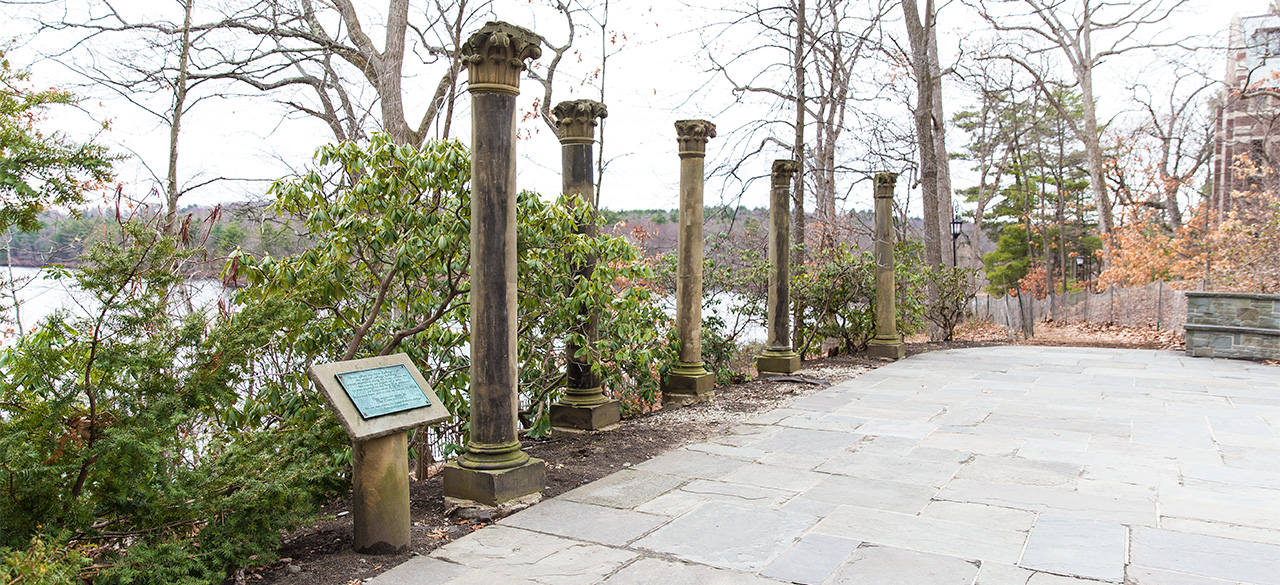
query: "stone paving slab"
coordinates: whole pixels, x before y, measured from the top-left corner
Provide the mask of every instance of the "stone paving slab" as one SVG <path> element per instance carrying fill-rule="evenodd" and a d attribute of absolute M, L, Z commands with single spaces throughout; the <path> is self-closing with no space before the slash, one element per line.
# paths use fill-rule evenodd
<path fill-rule="evenodd" d="M 461 582 L 483 582 L 475 576 L 475 572 L 492 573 L 503 577 L 488 583 L 506 583 L 513 579 L 522 579 L 547 585 L 590 585 L 598 582 L 639 555 L 635 552 L 617 548 L 602 546 L 510 527 L 498 525 L 485 528 L 432 552 L 431 557 L 466 566 L 476 570 L 464 574 L 457 579 L 470 579 Z M 450 585 L 454 585 L 455 581 L 446 581 Z"/>
<path fill-rule="evenodd" d="M 679 487 L 689 480 L 685 478 L 636 470 L 624 470 L 605 477 L 592 483 L 563 494 L 561 498 L 576 501 L 624 509 L 629 509 L 646 502 L 662 494 Z"/>
<path fill-rule="evenodd" d="M 813 529 L 814 533 L 854 538 L 871 543 L 974 560 L 989 560 L 1011 564 L 1018 562 L 1027 535 L 1023 532 L 1005 528 L 979 525 L 852 506 L 841 506 L 823 519 Z"/>
<path fill-rule="evenodd" d="M 1194 534 L 1155 529 L 1135 528 L 1132 535 L 1131 564 L 1138 566 L 1205 577 L 1218 578 L 1257 585 L 1280 585 L 1280 546 Z"/>
<path fill-rule="evenodd" d="M 703 565 L 652 558 L 646 558 L 630 565 L 604 581 L 605 585 L 666 585 L 685 584 L 726 585 L 782 585 L 783 582 L 748 573 L 715 568 Z"/>
<path fill-rule="evenodd" d="M 845 559 L 862 544 L 861 541 L 843 537 L 810 533 L 768 565 L 760 574 L 764 576 L 778 579 L 785 582 L 807 585 L 816 585 L 821 583 L 836 569 L 843 564 Z"/>
<path fill-rule="evenodd" d="M 551 499 L 544 504 L 529 508 L 502 520 L 499 524 L 614 546 L 625 545 L 667 522 L 668 518 L 639 512 L 592 505 L 561 499 Z"/>
<path fill-rule="evenodd" d="M 682 585 L 876 584 L 884 585 L 1280 585 L 1280 368 L 1224 360 L 1194 359 L 1172 352 L 1075 348 L 999 347 L 933 352 L 893 363 L 759 416 L 712 438 L 665 454 L 549 500 L 393 569 L 370 582 L 374 585 Z"/>
<path fill-rule="evenodd" d="M 984 561 L 981 565 L 974 585 L 1025 585 L 1034 573 L 1029 570 L 1013 565 Z"/>
<path fill-rule="evenodd" d="M 877 455 L 864 452 L 846 452 L 838 454 L 816 468 L 817 472 L 871 479 L 884 478 L 892 478 L 896 481 L 920 486 L 940 487 L 946 484 L 962 466 L 958 463 L 906 457 Z"/>
<path fill-rule="evenodd" d="M 1127 530 L 1120 524 L 1046 514 L 1042 514 L 1038 519 L 1029 539 L 1020 564 L 1024 567 L 1063 575 L 1115 582 L 1123 580 L 1126 556 Z"/>
<path fill-rule="evenodd" d="M 750 464 L 748 460 L 683 449 L 678 449 L 660 455 L 633 467 L 637 470 L 696 479 L 717 479 Z"/>
<path fill-rule="evenodd" d="M 774 510 L 766 507 L 728 502 L 708 502 L 697 507 L 634 543 L 635 548 L 671 555 L 683 559 L 717 567 L 754 572 L 761 569 L 803 535 L 818 519 L 814 517 Z"/>
<path fill-rule="evenodd" d="M 953 557 L 883 546 L 864 546 L 855 551 L 853 557 L 839 568 L 827 583 L 834 585 L 860 585 L 864 584 L 891 585 L 970 585 L 974 580 L 979 568 L 976 563 Z"/>

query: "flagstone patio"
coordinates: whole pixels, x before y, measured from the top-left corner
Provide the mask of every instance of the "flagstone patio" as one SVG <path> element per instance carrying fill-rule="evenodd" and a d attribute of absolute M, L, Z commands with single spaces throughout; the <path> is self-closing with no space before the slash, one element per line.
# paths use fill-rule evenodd
<path fill-rule="evenodd" d="M 1137 585 L 1280 585 L 1280 366 L 1190 357 L 1175 352 L 1037 347 L 994 347 L 925 353 L 888 365 L 755 418 L 712 441 L 677 449 L 527 509 L 374 578 L 375 585 L 547 584 L 552 585 L 714 584 L 1043 585 L 1128 582 Z"/>

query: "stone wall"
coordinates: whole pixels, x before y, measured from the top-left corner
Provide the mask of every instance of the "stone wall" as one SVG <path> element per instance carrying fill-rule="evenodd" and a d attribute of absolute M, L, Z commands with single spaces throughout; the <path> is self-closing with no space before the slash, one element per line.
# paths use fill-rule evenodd
<path fill-rule="evenodd" d="M 1186 349 L 1189 356 L 1233 358 L 1257 360 L 1280 360 L 1280 295 L 1208 292 L 1187 292 Z"/>

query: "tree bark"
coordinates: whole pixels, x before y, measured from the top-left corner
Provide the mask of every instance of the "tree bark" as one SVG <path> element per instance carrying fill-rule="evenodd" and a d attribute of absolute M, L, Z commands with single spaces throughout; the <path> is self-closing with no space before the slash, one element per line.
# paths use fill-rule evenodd
<path fill-rule="evenodd" d="M 936 10 L 932 8 L 933 0 L 927 2 L 927 13 L 928 25 L 926 29 L 930 72 L 932 113 L 935 164 L 937 168 L 937 198 L 940 229 L 939 236 L 945 243 L 950 236 L 950 220 L 955 214 L 951 199 L 953 193 L 950 176 L 948 151 L 946 146 L 945 123 L 946 118 L 943 107 L 942 76 L 939 59 L 937 43 Z M 941 245 L 941 264 L 957 265 L 951 246 Z"/>
<path fill-rule="evenodd" d="M 806 260 L 806 226 L 805 207 L 806 159 L 804 145 L 805 110 L 804 55 L 806 22 L 805 17 L 806 9 L 804 0 L 796 0 L 796 33 L 793 46 L 793 72 L 796 85 L 796 106 L 795 139 L 793 146 L 793 155 L 798 164 L 798 171 L 795 176 L 794 185 L 792 225 L 792 241 L 795 249 L 792 255 L 792 263 L 802 271 Z M 792 338 L 798 345 L 803 338 L 803 308 L 799 300 L 793 300 L 793 325 Z M 805 348 L 801 346 L 796 348 L 803 361 L 805 357 Z"/>
<path fill-rule="evenodd" d="M 1092 65 L 1085 63 L 1077 68 L 1077 76 L 1081 87 L 1084 128 L 1084 142 L 1086 149 L 1090 179 L 1090 186 L 1095 202 L 1099 219 L 1098 225 L 1100 234 L 1105 236 L 1113 230 L 1112 206 L 1107 192 L 1103 167 L 1103 157 L 1098 128 L 1092 83 Z"/>
<path fill-rule="evenodd" d="M 929 31 L 933 9 L 933 0 L 926 0 L 926 21 L 922 23 L 916 0 L 901 0 L 912 54 L 912 67 L 917 81 L 917 99 L 914 116 L 920 160 L 920 179 L 924 226 L 925 259 L 927 266 L 936 267 L 943 265 L 944 260 L 941 237 L 944 228 L 939 214 L 943 208 L 940 199 L 938 175 L 939 160 L 938 141 L 934 132 L 934 96 L 936 79 L 933 74 L 934 68 L 929 55 Z M 932 279 L 927 283 L 926 292 L 929 304 L 936 304 L 939 294 L 936 284 Z M 930 324 L 928 328 L 931 340 L 941 340 L 944 334 L 937 325 Z"/>
<path fill-rule="evenodd" d="M 178 200 L 181 195 L 178 176 L 179 141 L 182 118 L 186 104 L 191 43 L 190 38 L 190 31 L 195 0 L 186 0 L 184 4 L 184 24 L 181 33 L 181 41 L 179 57 L 178 76 L 174 86 L 173 105 L 170 123 L 166 202 L 166 215 L 163 227 L 165 235 L 173 235 L 176 229 Z"/>

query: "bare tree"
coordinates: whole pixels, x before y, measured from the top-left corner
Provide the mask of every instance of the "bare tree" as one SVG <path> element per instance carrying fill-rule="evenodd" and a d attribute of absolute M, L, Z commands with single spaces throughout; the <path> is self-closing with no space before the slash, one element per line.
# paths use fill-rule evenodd
<path fill-rule="evenodd" d="M 858 156 L 843 139 L 849 129 L 857 124 L 856 117 L 874 115 L 856 110 L 858 103 L 879 99 L 878 88 L 870 82 L 865 62 L 882 47 L 880 22 L 892 4 L 886 0 L 870 3 L 852 3 L 839 0 L 791 0 L 775 4 L 742 4 L 725 10 L 731 17 L 713 27 L 715 33 L 702 47 L 713 74 L 727 82 L 739 103 L 756 103 L 776 111 L 786 108 L 795 114 L 793 120 L 774 118 L 755 120 L 731 132 L 742 138 L 733 141 L 739 148 L 729 156 L 730 163 L 718 171 L 724 176 L 744 184 L 761 175 L 750 173 L 751 163 L 771 151 L 786 150 L 812 172 L 803 172 L 804 182 L 797 181 L 793 198 L 793 239 L 801 247 L 810 235 L 804 211 L 812 199 L 819 226 L 834 223 L 844 177 L 855 174 L 847 163 Z M 831 235 L 818 233 L 819 244 L 831 244 Z M 740 50 L 743 37 L 751 39 L 747 51 Z"/>
<path fill-rule="evenodd" d="M 283 92 L 281 101 L 299 113 L 322 119 L 339 141 L 365 137 L 369 121 L 399 144 L 419 145 L 435 131 L 437 136 L 448 136 L 460 72 L 460 48 L 468 32 L 476 27 L 489 3 L 484 0 L 436 0 L 417 10 L 411 10 L 410 0 L 390 0 L 385 14 L 380 15 L 382 39 L 379 47 L 352 0 L 270 0 L 255 2 L 246 0 L 226 11 L 221 20 L 207 25 L 235 33 L 238 38 L 223 50 L 222 65 L 198 74 L 235 79 L 263 91 L 310 89 L 311 99 L 299 100 L 297 93 Z M 411 122 L 405 108 L 404 89 L 406 59 L 414 56 L 415 74 L 433 75 L 438 80 L 421 116 Z M 371 99 L 363 98 L 366 90 L 372 91 Z M 415 73 L 421 68 L 431 73 Z"/>
<path fill-rule="evenodd" d="M 224 97 L 217 90 L 201 88 L 218 77 L 195 73 L 202 67 L 199 58 L 200 48 L 212 34 L 211 27 L 194 25 L 193 16 L 197 9 L 197 0 L 174 0 L 169 6 L 177 10 L 168 14 L 178 19 L 166 20 L 162 11 L 150 21 L 133 21 L 108 2 L 90 4 L 83 12 L 68 10 L 63 19 L 46 19 L 36 16 L 41 32 L 73 33 L 76 39 L 69 47 L 51 50 L 47 57 L 58 61 L 80 77 L 87 91 L 98 93 L 104 90 L 112 96 L 124 99 L 152 117 L 167 130 L 168 138 L 166 165 L 163 174 L 141 156 L 135 157 L 153 177 L 165 201 L 166 215 L 161 228 L 172 234 L 178 227 L 177 209 L 180 197 L 226 177 L 185 179 L 181 176 L 180 149 L 184 117 L 203 101 Z M 69 14 L 78 14 L 83 18 L 71 19 Z"/>
<path fill-rule="evenodd" d="M 942 243 L 943 231 L 939 209 L 939 198 L 949 198 L 949 193 L 940 193 L 939 188 L 939 168 L 946 157 L 945 149 L 939 154 L 934 133 L 942 121 L 935 121 L 933 105 L 935 91 L 940 91 L 940 79 L 934 76 L 936 57 L 936 13 L 933 0 L 927 0 L 923 23 L 915 0 L 901 0 L 911 51 L 910 63 L 916 80 L 917 99 L 913 114 L 915 123 L 920 161 L 920 184 L 922 189 L 925 254 L 926 263 L 934 267 L 943 263 Z M 937 292 L 936 287 L 930 286 L 928 293 L 931 298 L 936 298 Z"/>
<path fill-rule="evenodd" d="M 820 25 L 821 35 L 811 41 L 815 92 L 807 100 L 806 110 L 811 111 L 819 135 L 811 142 L 809 154 L 819 228 L 818 240 L 820 248 L 828 248 L 835 244 L 839 190 L 837 176 L 847 169 L 838 155 L 841 138 L 849 127 L 849 107 L 866 100 L 854 93 L 858 63 L 868 54 L 880 48 L 880 20 L 889 10 L 889 2 L 868 5 L 869 12 L 859 17 L 850 13 L 850 3 L 837 0 L 818 0 L 814 18 Z"/>
<path fill-rule="evenodd" d="M 978 175 L 978 183 L 972 195 L 975 206 L 973 214 L 973 234 L 981 234 L 987 208 L 998 194 L 1013 151 L 1012 144 L 1019 141 L 1028 128 L 1026 116 L 1020 115 L 1016 96 L 1021 93 L 1015 70 L 999 70 L 995 61 L 978 61 L 971 64 L 971 69 L 962 76 L 970 90 L 977 94 L 979 101 L 978 109 L 958 112 L 954 118 L 955 125 L 968 133 L 970 139 L 963 157 L 973 163 Z M 982 266 L 981 250 L 975 243 L 971 248 L 973 266 Z"/>
<path fill-rule="evenodd" d="M 552 117 L 554 82 L 564 56 L 573 48 L 576 32 L 574 17 L 576 12 L 585 11 L 580 7 L 575 7 L 562 0 L 552 0 L 552 5 L 555 10 L 564 17 L 567 26 L 566 41 L 560 45 L 555 45 L 549 40 L 544 37 L 544 43 L 549 50 L 551 58 L 548 64 L 544 67 L 540 67 L 536 64 L 528 70 L 528 76 L 539 83 L 543 90 L 542 96 L 535 101 L 534 107 L 538 117 L 553 133 L 558 135 L 558 129 Z"/>
<path fill-rule="evenodd" d="M 1085 144 L 1092 193 L 1099 217 L 1099 230 L 1105 235 L 1112 230 L 1114 223 L 1111 201 L 1106 186 L 1104 162 L 1094 94 L 1094 70 L 1106 59 L 1138 50 L 1169 45 L 1140 36 L 1154 31 L 1155 26 L 1168 20 L 1188 0 L 966 0 L 996 32 L 1007 36 L 1003 49 L 986 57 L 1011 60 L 1030 74 L 1046 100 L 1067 120 L 1071 131 Z M 1083 97 L 1083 119 L 1076 123 L 1066 110 L 1066 105 L 1056 102 L 1054 88 L 1077 86 Z M 1069 66 L 1072 78 L 1065 80 L 1050 77 L 1032 61 L 1035 56 L 1054 54 Z"/>
<path fill-rule="evenodd" d="M 1142 114 L 1141 120 L 1129 134 L 1129 144 L 1147 143 L 1147 149 L 1133 162 L 1141 182 L 1141 187 L 1117 191 L 1123 197 L 1121 203 L 1148 207 L 1162 211 L 1169 230 L 1179 230 L 1183 224 L 1181 197 L 1190 197 L 1194 189 L 1194 181 L 1207 167 L 1213 152 L 1213 125 L 1207 116 L 1206 96 L 1216 85 L 1202 73 L 1177 60 L 1170 64 L 1174 77 L 1172 83 L 1162 87 L 1152 87 L 1144 83 L 1133 84 L 1130 88 Z"/>
<path fill-rule="evenodd" d="M 733 150 L 727 152 L 727 162 L 714 171 L 728 182 L 735 182 L 743 189 L 766 175 L 767 164 L 757 164 L 763 156 L 781 151 L 802 164 L 792 190 L 792 264 L 804 265 L 811 239 L 821 248 L 833 245 L 836 237 L 837 203 L 851 178 L 855 181 L 861 177 L 848 163 L 860 155 L 844 138 L 857 117 L 875 115 L 872 106 L 860 111 L 858 103 L 879 99 L 879 88 L 868 79 L 867 56 L 879 53 L 883 41 L 880 23 L 892 4 L 887 0 L 859 4 L 837 0 L 756 0 L 724 8 L 728 18 L 711 28 L 715 33 L 703 42 L 703 52 L 712 74 L 728 83 L 739 104 L 752 103 L 776 111 L 793 111 L 792 121 L 781 117 L 754 120 L 727 133 L 737 139 L 728 140 Z M 801 317 L 798 306 L 794 308 L 794 338 L 801 339 Z M 810 227 L 809 192 L 815 204 L 816 232 Z M 742 50 L 743 38 L 749 39 L 749 48 Z"/>

